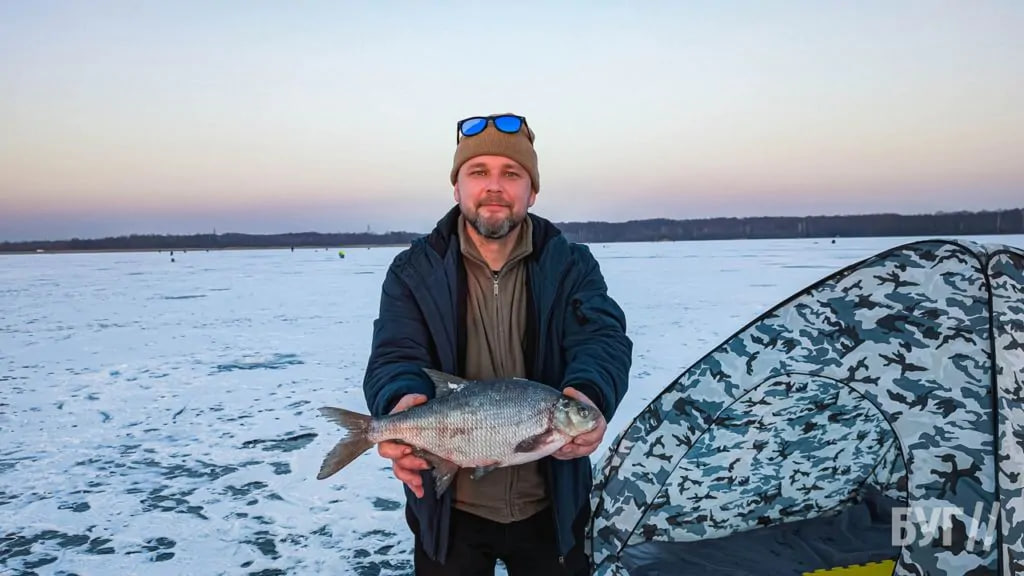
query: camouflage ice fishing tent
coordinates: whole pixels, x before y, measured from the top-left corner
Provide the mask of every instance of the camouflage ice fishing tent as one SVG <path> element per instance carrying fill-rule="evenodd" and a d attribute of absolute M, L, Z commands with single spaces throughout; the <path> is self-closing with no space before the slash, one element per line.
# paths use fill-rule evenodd
<path fill-rule="evenodd" d="M 1024 573 L 1024 251 L 1006 246 L 937 240 L 900 245 L 835 273 L 765 313 L 688 369 L 663 391 L 613 440 L 608 456 L 599 464 L 593 497 L 594 515 L 589 541 L 597 575 L 789 575 L 873 562 L 875 573 L 939 576 Z"/>

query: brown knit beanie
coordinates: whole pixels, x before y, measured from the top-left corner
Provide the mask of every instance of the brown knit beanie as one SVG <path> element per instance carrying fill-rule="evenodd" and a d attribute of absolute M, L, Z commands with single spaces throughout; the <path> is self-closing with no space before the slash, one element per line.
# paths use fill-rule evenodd
<path fill-rule="evenodd" d="M 484 155 L 494 155 L 507 157 L 522 165 L 529 173 L 534 191 L 539 192 L 540 185 L 537 155 L 533 145 L 534 133 L 526 124 L 515 134 L 508 134 L 497 129 L 489 120 L 488 124 L 482 132 L 472 136 L 462 136 L 455 151 L 453 165 L 450 175 L 452 185 L 456 184 L 458 171 L 464 163 L 474 157 Z"/>

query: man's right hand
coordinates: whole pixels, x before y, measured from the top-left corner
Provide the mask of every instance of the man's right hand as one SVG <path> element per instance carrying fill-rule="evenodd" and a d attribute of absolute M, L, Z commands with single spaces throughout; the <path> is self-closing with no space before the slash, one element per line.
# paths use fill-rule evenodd
<path fill-rule="evenodd" d="M 424 494 L 420 472 L 430 468 L 429 463 L 422 458 L 412 455 L 413 448 L 408 445 L 395 442 L 386 441 L 378 444 L 378 453 L 382 456 L 391 460 L 395 476 L 404 483 L 421 499 Z M 408 394 L 402 397 L 391 412 L 392 414 L 426 402 L 428 398 L 422 394 Z"/>

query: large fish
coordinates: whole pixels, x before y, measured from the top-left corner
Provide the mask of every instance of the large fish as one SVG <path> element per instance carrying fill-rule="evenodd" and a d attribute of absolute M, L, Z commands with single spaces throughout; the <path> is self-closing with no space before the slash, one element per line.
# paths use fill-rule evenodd
<path fill-rule="evenodd" d="M 459 468 L 474 468 L 473 478 L 479 478 L 496 468 L 520 464 L 540 459 L 554 452 L 577 436 L 595 428 L 602 416 L 596 408 L 565 395 L 553 388 L 527 379 L 517 378 L 480 381 L 467 380 L 434 370 L 424 369 L 434 383 L 435 399 L 390 415 L 374 417 L 334 407 L 320 407 L 321 414 L 347 430 L 347 434 L 325 457 L 316 478 L 323 479 L 334 474 L 381 441 L 395 441 L 412 446 L 415 454 L 431 463 L 436 495 L 440 495 L 447 489 Z"/>

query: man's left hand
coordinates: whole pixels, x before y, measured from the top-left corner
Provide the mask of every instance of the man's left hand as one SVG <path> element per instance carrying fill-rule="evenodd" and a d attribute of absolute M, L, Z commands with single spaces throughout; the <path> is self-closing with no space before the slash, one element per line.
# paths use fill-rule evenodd
<path fill-rule="evenodd" d="M 567 396 L 571 397 L 594 407 L 595 411 L 598 411 L 599 417 L 598 424 L 593 430 L 575 437 L 573 441 L 565 445 L 551 455 L 557 459 L 567 460 L 587 456 L 595 451 L 603 439 L 607 426 L 605 419 L 597 409 L 596 405 L 586 395 L 572 387 L 566 387 L 563 392 Z"/>

